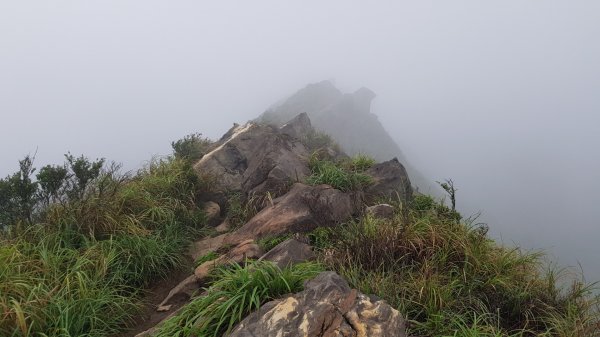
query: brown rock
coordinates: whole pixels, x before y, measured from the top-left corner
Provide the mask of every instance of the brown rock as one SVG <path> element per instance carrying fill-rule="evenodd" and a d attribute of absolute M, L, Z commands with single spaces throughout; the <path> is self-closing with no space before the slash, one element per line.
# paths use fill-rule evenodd
<path fill-rule="evenodd" d="M 206 215 L 207 223 L 212 226 L 218 224 L 218 221 L 220 217 L 221 210 L 219 204 L 216 203 L 212 201 L 211 201 L 204 203 L 203 207 L 202 207 L 205 214 Z"/>
<path fill-rule="evenodd" d="M 230 229 L 230 224 L 229 219 L 225 219 L 220 225 L 215 228 L 215 230 L 219 233 L 224 233 L 229 231 Z"/>
<path fill-rule="evenodd" d="M 355 202 L 351 196 L 327 185 L 312 186 L 296 183 L 288 193 L 274 201 L 274 205 L 266 207 L 247 223 L 223 240 L 227 244 L 236 244 L 244 240 L 253 239 L 295 232 L 308 232 L 319 226 L 331 226 L 348 219 L 356 210 Z"/>
<path fill-rule="evenodd" d="M 284 268 L 296 264 L 314 259 L 315 255 L 311 247 L 307 244 L 294 239 L 289 239 L 279 244 L 261 257 L 260 260 L 265 260 L 273 262 L 280 268 Z"/>
<path fill-rule="evenodd" d="M 211 261 L 205 262 L 196 268 L 194 272 L 196 279 L 200 282 L 204 281 L 206 278 L 214 268 L 229 263 L 239 263 L 243 262 L 247 259 L 258 259 L 263 253 L 260 247 L 252 240 L 245 240 L 227 253 Z"/>
<path fill-rule="evenodd" d="M 247 317 L 233 330 L 229 337 L 245 337 L 266 336 L 289 337 L 340 337 L 344 336 L 367 337 L 406 337 L 405 321 L 398 312 L 383 301 L 366 296 L 349 287 L 345 280 L 333 272 L 325 272 L 320 274 L 314 279 L 306 283 L 304 291 L 288 297 L 267 303 L 258 310 Z"/>
<path fill-rule="evenodd" d="M 223 242 L 227 234 L 222 234 L 215 237 L 208 237 L 198 241 L 194 242 L 191 246 L 188 254 L 195 260 L 207 254 L 208 253 L 213 252 L 219 250 L 223 246 Z"/>

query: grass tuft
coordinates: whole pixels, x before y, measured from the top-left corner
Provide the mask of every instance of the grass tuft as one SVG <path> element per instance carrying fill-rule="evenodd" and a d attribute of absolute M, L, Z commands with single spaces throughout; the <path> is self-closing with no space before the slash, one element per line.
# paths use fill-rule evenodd
<path fill-rule="evenodd" d="M 313 278 L 322 270 L 319 264 L 311 263 L 305 263 L 282 269 L 278 268 L 275 264 L 266 261 L 248 262 L 245 266 L 234 264 L 217 268 L 213 278 L 215 282 L 207 289 L 205 294 L 195 299 L 183 308 L 180 313 L 166 321 L 159 331 L 157 337 L 203 336 L 214 337 L 225 335 L 240 321 L 251 312 L 260 308 L 262 304 L 287 294 L 302 290 L 304 281 Z"/>

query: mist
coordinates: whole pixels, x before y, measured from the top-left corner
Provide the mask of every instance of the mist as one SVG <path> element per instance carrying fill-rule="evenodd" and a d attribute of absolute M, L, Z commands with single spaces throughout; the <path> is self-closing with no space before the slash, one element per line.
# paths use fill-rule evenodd
<path fill-rule="evenodd" d="M 600 247 L 596 243 L 600 230 L 600 61 L 600 20 L 600 1 L 526 1 L 478 2 L 470 1 L 434 2 L 272 1 L 251 2 L 145 1 L 63 1 L 39 2 L 7 1 L 0 3 L 0 176 L 16 171 L 19 158 L 36 153 L 36 166 L 61 162 L 66 151 L 122 162 L 126 170 L 136 169 L 153 156 L 170 154 L 170 142 L 195 131 L 215 140 L 234 123 L 253 119 L 274 103 L 310 83 L 331 78 L 343 92 L 368 87 L 377 94 L 372 109 L 415 167 L 433 181 L 451 178 L 458 187 L 458 208 L 466 215 L 482 212 L 480 220 L 488 223 L 495 238 L 530 249 L 548 249 L 563 266 L 582 266 L 588 280 L 600 280 Z"/>

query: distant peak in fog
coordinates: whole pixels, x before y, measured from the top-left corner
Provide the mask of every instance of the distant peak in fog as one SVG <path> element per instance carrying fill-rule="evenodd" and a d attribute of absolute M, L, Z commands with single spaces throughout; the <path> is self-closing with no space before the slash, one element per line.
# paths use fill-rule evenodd
<path fill-rule="evenodd" d="M 430 189 L 432 184 L 420 174 L 418 170 L 411 165 L 399 146 L 389 134 L 376 115 L 371 112 L 371 102 L 377 95 L 365 86 L 351 93 L 343 93 L 329 79 L 315 83 L 309 84 L 287 98 L 273 105 L 259 117 L 259 121 L 280 126 L 298 114 L 304 112 L 308 114 L 315 128 L 329 135 L 349 154 L 368 153 L 381 162 L 397 157 L 407 169 L 411 178 L 415 185 L 423 189 Z"/>

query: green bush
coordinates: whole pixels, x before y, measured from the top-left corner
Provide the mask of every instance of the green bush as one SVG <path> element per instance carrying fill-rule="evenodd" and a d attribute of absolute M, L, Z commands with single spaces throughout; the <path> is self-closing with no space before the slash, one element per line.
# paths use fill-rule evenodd
<path fill-rule="evenodd" d="M 205 294 L 195 299 L 184 307 L 180 313 L 166 321 L 159 331 L 157 337 L 201 336 L 214 337 L 225 335 L 243 318 L 266 302 L 289 293 L 293 293 L 301 290 L 305 280 L 315 277 L 322 269 L 319 265 L 312 263 L 305 263 L 282 269 L 270 262 L 264 261 L 247 263 L 245 267 L 236 264 L 217 268 L 213 278 L 215 282 L 207 289 Z"/>
<path fill-rule="evenodd" d="M 499 246 L 476 227 L 457 222 L 452 213 L 440 212 L 440 205 L 431 205 L 431 198 L 419 197 L 408 212 L 398 213 L 394 219 L 375 219 L 369 216 L 332 229 L 332 245 L 321 258 L 326 265 L 346 277 L 350 284 L 365 293 L 378 295 L 386 300 L 412 321 L 410 333 L 417 336 L 562 336 L 586 337 L 597 336 L 600 319 L 596 307 L 599 302 L 593 295 L 594 288 L 576 279 L 563 279 L 555 272 L 544 273 L 543 254 Z M 571 283 L 571 288 L 563 289 L 558 285 Z"/>
<path fill-rule="evenodd" d="M 194 133 L 187 135 L 183 138 L 172 142 L 171 144 L 173 152 L 176 158 L 183 159 L 194 162 L 200 159 L 207 153 L 208 149 L 212 142 L 208 139 L 204 137 L 199 133 Z"/>

